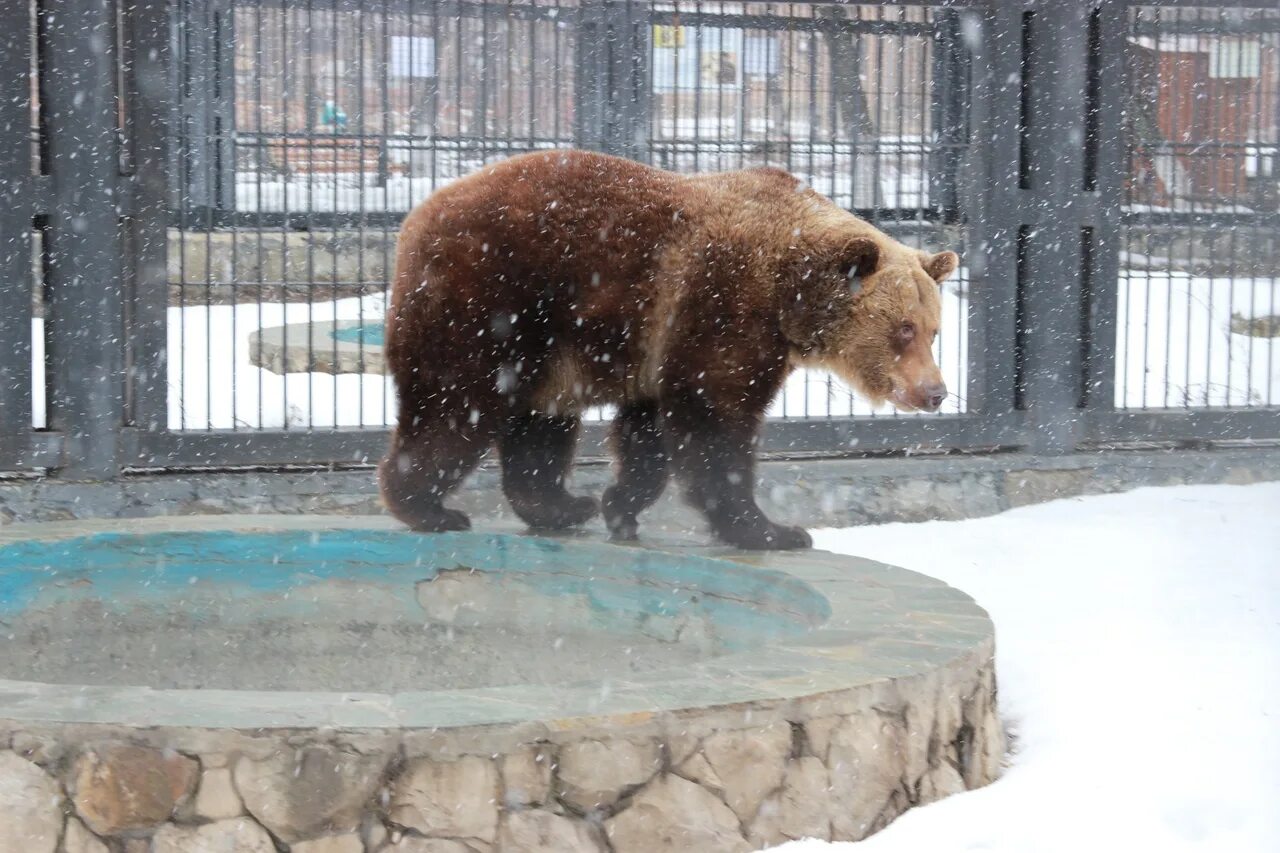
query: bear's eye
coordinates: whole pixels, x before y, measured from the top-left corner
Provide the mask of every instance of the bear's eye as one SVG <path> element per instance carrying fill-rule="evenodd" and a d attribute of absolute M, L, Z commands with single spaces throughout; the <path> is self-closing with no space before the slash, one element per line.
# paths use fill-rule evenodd
<path fill-rule="evenodd" d="M 914 324 L 909 321 L 903 321 L 898 331 L 898 337 L 904 344 L 909 343 L 914 339 L 916 332 Z"/>

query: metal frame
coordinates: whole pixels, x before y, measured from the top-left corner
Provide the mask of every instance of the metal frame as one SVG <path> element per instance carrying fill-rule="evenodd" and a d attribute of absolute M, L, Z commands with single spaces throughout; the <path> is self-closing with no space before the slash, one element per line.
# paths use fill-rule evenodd
<path fill-rule="evenodd" d="M 0 359 L 0 466 L 22 468 L 31 464 L 31 438 L 32 384 L 31 375 L 33 226 L 37 213 L 43 209 L 42 192 L 36 190 L 37 179 L 32 174 L 31 140 L 26 132 L 31 123 L 30 74 L 32 22 L 25 13 L 11 20 L 0 12 L 0 130 L 6 130 L 15 138 L 0 145 L 0 232 L 0 340 L 5 342 L 6 355 Z"/>
<path fill-rule="evenodd" d="M 120 130 L 117 117 L 118 25 L 115 5 L 93 0 L 60 0 L 56 20 L 76 21 L 76 27 L 56 25 L 41 29 L 41 105 L 56 119 L 47 123 L 46 136 L 52 190 L 45 249 L 48 259 L 45 281 L 49 424 L 64 436 L 63 472 L 70 477 L 102 477 L 119 469 L 117 439 L 122 422 L 121 402 L 124 398 L 123 343 L 124 338 L 123 287 L 124 263 L 121 214 L 116 198 L 120 180 Z"/>
<path fill-rule="evenodd" d="M 1203 408 L 1116 408 L 1117 343 L 1114 313 L 1101 309 L 1117 304 L 1121 277 L 1120 245 L 1126 229 L 1161 228 L 1251 227 L 1280 229 L 1280 212 L 1135 211 L 1126 209 L 1125 181 L 1129 175 L 1131 151 L 1119 119 L 1131 105 L 1125 103 L 1131 44 L 1126 35 L 1134 29 L 1142 35 L 1256 35 L 1280 33 L 1280 16 L 1260 20 L 1200 17 L 1205 10 L 1246 9 L 1275 12 L 1275 4 L 1260 0 L 1194 2 L 1190 0 L 1150 3 L 1103 0 L 1099 12 L 1097 104 L 1100 125 L 1096 136 L 1097 190 L 1089 216 L 1099 253 L 1088 273 L 1085 329 L 1088 343 L 1087 390 L 1078 420 L 1078 442 L 1089 447 L 1158 442 L 1175 445 L 1210 441 L 1273 440 L 1280 438 L 1280 400 L 1258 407 L 1207 406 Z M 1130 12 L 1137 7 L 1175 11 L 1174 18 L 1161 20 L 1157 29 L 1148 21 L 1130 22 Z M 1237 147 L 1243 143 L 1196 143 L 1197 149 Z M 1175 14 L 1179 10 L 1198 10 L 1191 20 Z"/>
<path fill-rule="evenodd" d="M 1115 316 L 1121 226 L 1202 223 L 1204 214 L 1122 212 L 1129 157 L 1119 124 L 1125 93 L 1129 0 L 1074 0 L 1055 4 L 992 1 L 948 4 L 935 23 L 935 77 L 944 81 L 933 121 L 948 141 L 943 169 L 956 178 L 940 187 L 929 222 L 966 222 L 973 247 L 969 325 L 969 411 L 960 416 L 805 419 L 769 422 L 762 440 L 762 452 L 841 454 L 920 448 L 966 450 L 1021 448 L 1047 455 L 1112 444 L 1280 438 L 1277 408 L 1134 411 L 1114 408 Z M 387 439 L 385 429 L 170 431 L 166 425 L 167 230 L 179 156 L 169 149 L 174 123 L 188 120 L 173 94 L 172 0 L 40 0 L 42 9 L 79 25 L 32 29 L 24 3 L 0 8 L 0 132 L 22 138 L 0 150 L 0 335 L 12 343 L 0 363 L 0 469 L 53 468 L 67 478 L 110 479 L 129 469 L 367 463 L 377 460 Z M 650 149 L 648 71 L 650 24 L 666 15 L 637 0 L 587 0 L 573 12 L 578 38 L 577 144 L 643 159 Z M 36 224 L 43 229 L 50 430 L 30 428 L 31 257 L 24 249 Z M 29 116 L 28 65 L 31 44 L 38 44 L 47 176 L 31 175 L 26 132 Z M 342 220 L 254 213 L 254 225 L 333 227 Z M 1266 7 L 1264 0 L 1161 0 L 1160 7 Z M 409 0 L 304 0 L 319 7 L 389 7 Z M 583 456 L 603 454 L 605 424 L 584 427 Z M 217 187 L 206 188 L 210 224 L 234 224 L 235 216 L 214 223 Z M 1250 215 L 1248 224 L 1279 222 L 1276 214 Z M 207 73 L 192 90 L 212 98 Z M 196 157 L 226 159 L 225 152 L 201 150 Z M 812 19 L 817 28 L 856 23 Z M 117 95 L 123 107 L 123 128 L 117 126 Z M 223 0 L 200 7 L 226 12 Z M 978 144 L 962 147 L 971 128 Z M 1089 56 L 1086 66 L 1063 60 Z"/>

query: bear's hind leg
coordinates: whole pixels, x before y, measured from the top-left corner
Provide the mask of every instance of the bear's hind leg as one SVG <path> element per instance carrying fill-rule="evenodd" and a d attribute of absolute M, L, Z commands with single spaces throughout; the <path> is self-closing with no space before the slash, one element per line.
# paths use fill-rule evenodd
<path fill-rule="evenodd" d="M 564 485 L 572 464 L 579 425 L 579 418 L 527 414 L 510 417 L 499 441 L 504 491 L 515 513 L 533 529 L 560 530 L 584 523 L 596 514 L 599 506 L 594 498 L 569 494 Z"/>
<path fill-rule="evenodd" d="M 470 521 L 464 513 L 444 507 L 442 501 L 477 464 L 492 442 L 492 436 L 474 424 L 452 426 L 442 423 L 432 428 L 418 427 L 411 435 L 398 428 L 393 434 L 390 451 L 379 467 L 379 479 L 384 503 L 391 514 L 418 532 L 436 532 L 470 529 Z"/>
<path fill-rule="evenodd" d="M 642 402 L 625 405 L 614 420 L 611 435 L 618 461 L 617 481 L 604 492 L 602 503 L 604 519 L 613 539 L 623 541 L 637 539 L 637 515 L 656 501 L 668 482 L 669 459 L 661 428 L 658 403 Z"/>

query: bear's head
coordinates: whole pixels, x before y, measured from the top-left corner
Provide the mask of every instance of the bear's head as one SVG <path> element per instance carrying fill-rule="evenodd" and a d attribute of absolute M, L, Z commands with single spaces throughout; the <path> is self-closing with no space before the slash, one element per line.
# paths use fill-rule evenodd
<path fill-rule="evenodd" d="M 959 257 L 949 250 L 933 254 L 913 250 L 877 233 L 827 241 L 805 253 L 803 269 L 789 298 L 798 310 L 790 312 L 788 334 L 801 362 L 829 369 L 876 405 L 888 402 L 903 411 L 937 411 L 948 392 L 931 349 L 941 324 L 940 284 L 958 268 Z"/>

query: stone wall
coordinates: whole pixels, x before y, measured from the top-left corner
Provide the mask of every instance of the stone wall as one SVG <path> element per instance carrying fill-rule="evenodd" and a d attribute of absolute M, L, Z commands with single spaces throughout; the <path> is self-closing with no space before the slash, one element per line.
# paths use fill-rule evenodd
<path fill-rule="evenodd" d="M 29 853 L 449 853 L 712 853 L 753 850 L 804 837 L 855 841 L 876 832 L 910 807 L 990 783 L 998 774 L 1005 746 L 997 711 L 989 645 L 980 659 L 848 696 L 830 695 L 756 707 L 634 719 L 566 720 L 525 741 L 517 729 L 495 750 L 491 731 L 370 732 L 168 730 L 91 726 L 11 727 L 0 735 L 0 850 Z"/>
<path fill-rule="evenodd" d="M 188 304 L 270 301 L 322 301 L 383 292 L 394 263 L 396 229 L 325 231 L 253 230 L 203 232 L 170 230 L 168 244 L 168 273 L 171 306 L 183 299 Z"/>
<path fill-rule="evenodd" d="M 781 520 L 813 527 L 979 517 L 1046 500 L 1128 490 L 1136 487 L 1204 483 L 1243 483 L 1280 480 L 1280 447 L 1258 447 L 1232 450 L 1112 451 L 1061 457 L 1037 457 L 1020 454 L 832 460 L 767 461 L 759 464 L 757 492 L 762 505 Z M 111 483 L 81 483 L 42 478 L 0 480 L 0 522 L 65 520 L 77 518 L 236 513 L 381 514 L 372 468 L 343 470 L 151 474 L 126 477 Z M 497 469 L 485 465 L 449 500 L 481 523 L 515 521 L 501 492 Z M 678 487 L 673 483 L 660 501 L 641 517 L 642 530 L 684 533 L 701 528 L 680 499 Z M 575 471 L 572 489 L 598 495 L 613 476 L 607 464 L 583 464 Z"/>
<path fill-rule="evenodd" d="M 180 283 L 186 281 L 183 297 L 189 303 L 267 300 L 320 301 L 382 291 L 393 267 L 397 228 L 304 232 L 300 231 L 242 229 L 235 232 L 169 232 L 168 266 L 171 304 L 178 304 Z M 1274 276 L 1280 268 L 1280 233 L 1260 228 L 1195 229 L 1146 226 L 1126 230 L 1122 264 L 1138 269 L 1175 270 L 1214 276 Z M 931 251 L 963 244 L 963 234 L 945 229 L 925 229 L 917 234 L 899 228 L 896 234 Z"/>
<path fill-rule="evenodd" d="M 398 227 L 365 229 L 300 231 L 243 228 L 233 231 L 181 231 L 171 228 L 168 235 L 168 279 L 170 283 L 170 304 L 228 303 L 235 301 L 321 301 L 382 292 L 393 268 Z M 905 223 L 894 232 L 926 249 L 937 250 L 958 245 L 963 238 L 956 229 L 917 228 Z"/>
<path fill-rule="evenodd" d="M 383 292 L 393 267 L 397 228 L 316 232 L 245 228 L 234 231 L 168 231 L 169 304 L 229 304 L 233 302 L 325 301 Z M 1263 229 L 1207 229 L 1153 227 L 1127 229 L 1121 264 L 1137 269 L 1178 270 L 1201 275 L 1236 276 L 1274 276 L 1280 268 L 1280 234 Z M 958 245 L 964 237 L 944 230 L 927 229 L 920 234 L 902 233 L 902 237 L 931 250 Z M 43 308 L 36 302 L 37 316 Z"/>

